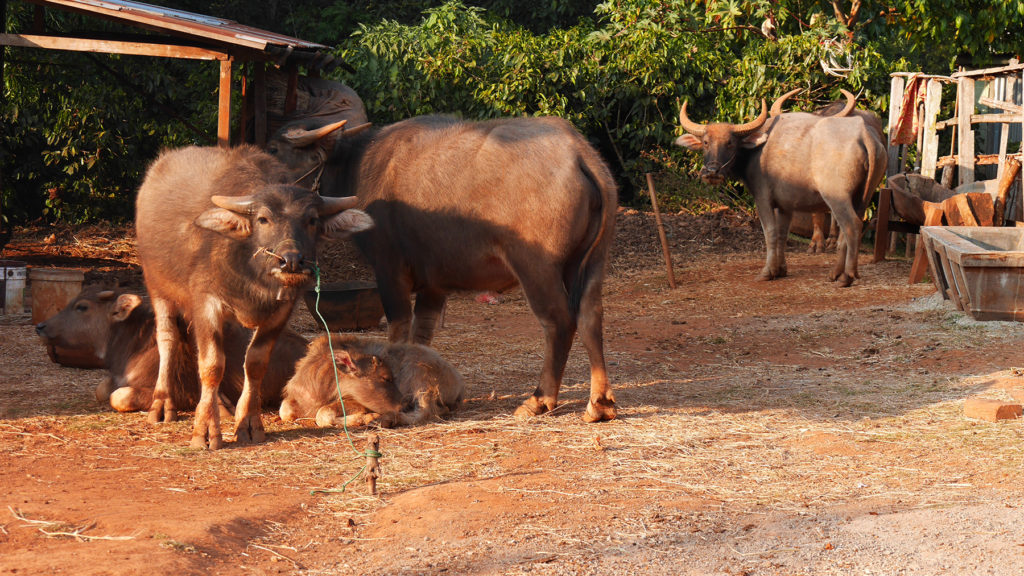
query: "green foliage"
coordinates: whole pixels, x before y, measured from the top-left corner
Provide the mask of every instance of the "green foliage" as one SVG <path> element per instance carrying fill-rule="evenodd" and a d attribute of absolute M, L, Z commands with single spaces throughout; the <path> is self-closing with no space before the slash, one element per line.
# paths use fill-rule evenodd
<path fill-rule="evenodd" d="M 547 0 L 526 3 L 516 0 L 425 0 L 262 2 L 239 0 L 163 0 L 168 6 L 226 18 L 330 45 L 356 73 L 336 72 L 364 98 L 372 119 L 379 124 L 427 113 L 453 113 L 469 118 L 552 114 L 569 119 L 598 147 L 618 175 L 626 204 L 646 202 L 644 172 L 659 172 L 659 191 L 669 193 L 665 206 L 707 206 L 712 202 L 744 203 L 742 192 L 731 188 L 715 190 L 691 182 L 701 158 L 671 145 L 680 132 L 677 117 L 680 103 L 687 99 L 692 119 L 741 122 L 757 113 L 760 103 L 798 86 L 804 90 L 787 105 L 792 109 L 810 109 L 838 98 L 841 87 L 857 93 L 862 107 L 885 114 L 890 72 L 912 70 L 949 74 L 957 65 L 988 66 L 1018 52 L 1024 31 L 1024 4 L 1017 0 L 990 0 L 982 11 L 966 0 Z M 134 191 L 146 166 L 161 147 L 207 142 L 215 127 L 216 67 L 206 63 L 8 48 L 0 123 L 3 216 L 13 221 L 131 218 Z M 58 32 L 79 30 L 132 31 L 118 25 L 48 9 L 46 29 Z M 8 4 L 8 31 L 26 31 L 32 20 L 31 3 Z"/>

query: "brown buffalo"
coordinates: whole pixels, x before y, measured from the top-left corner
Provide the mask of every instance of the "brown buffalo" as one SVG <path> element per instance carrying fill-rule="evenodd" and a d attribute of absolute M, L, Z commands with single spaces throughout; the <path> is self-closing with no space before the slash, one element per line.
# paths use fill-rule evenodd
<path fill-rule="evenodd" d="M 99 356 L 108 372 L 108 378 L 95 389 L 97 401 L 110 404 L 115 410 L 124 412 L 148 409 L 151 404 L 159 366 L 154 313 L 149 303 L 139 296 L 122 290 L 93 285 L 85 288 L 59 313 L 36 326 L 36 330 L 46 346 L 57 346 L 70 351 L 88 350 Z M 193 409 L 198 401 L 200 389 L 194 340 L 188 336 L 185 324 L 179 321 L 177 326 L 181 335 L 170 362 L 171 398 L 175 405 L 184 409 Z M 305 353 L 306 339 L 286 329 L 274 349 L 267 374 L 262 383 L 261 395 L 264 409 L 275 409 L 279 406 L 282 388 L 294 372 L 295 364 Z M 239 326 L 229 323 L 224 332 L 225 366 L 224 380 L 220 389 L 221 402 L 226 406 L 233 407 L 241 393 L 244 380 L 243 363 L 245 350 L 252 333 Z"/>
<path fill-rule="evenodd" d="M 700 175 L 706 183 L 719 184 L 730 178 L 740 178 L 754 197 L 765 238 L 767 250 L 766 264 L 759 277 L 766 281 L 786 275 L 785 245 L 793 211 L 818 212 L 829 209 L 838 223 L 842 235 L 837 250 L 837 262 L 829 278 L 848 287 L 857 276 L 857 256 L 863 224 L 861 218 L 864 206 L 885 174 L 886 162 L 885 146 L 874 131 L 859 117 L 821 117 L 808 113 L 785 113 L 769 120 L 767 107 L 762 100 L 762 112 L 756 120 L 740 125 L 721 123 L 704 125 L 693 122 L 687 117 L 685 101 L 680 110 L 680 124 L 688 132 L 676 140 L 677 145 L 704 152 L 704 166 Z M 788 95 L 783 95 L 771 108 L 778 111 Z"/>
<path fill-rule="evenodd" d="M 355 242 L 373 266 L 393 342 L 429 343 L 448 293 L 458 290 L 503 291 L 520 284 L 534 313 L 542 325 L 547 343 L 539 387 L 516 412 L 517 418 L 529 418 L 555 408 L 565 365 L 577 329 L 590 358 L 591 392 L 584 418 L 588 421 L 612 420 L 616 414 L 604 358 L 601 295 L 606 260 L 613 235 L 617 195 L 612 175 L 597 153 L 568 122 L 557 118 L 520 118 L 470 122 L 442 116 L 424 116 L 406 120 L 372 132 L 360 127 L 337 136 L 327 163 L 345 176 L 326 194 L 358 197 L 360 206 L 378 223 L 373 230 L 356 235 Z M 321 162 L 316 150 L 292 148 L 277 152 L 296 173 L 304 173 Z M 416 292 L 415 315 L 409 299 Z"/>
<path fill-rule="evenodd" d="M 458 371 L 431 349 L 422 345 L 402 343 L 390 343 L 337 334 L 330 337 L 322 336 L 310 343 L 307 355 L 299 363 L 295 374 L 285 387 L 280 412 L 282 420 L 293 421 L 299 418 L 314 418 L 319 426 L 358 426 L 378 421 L 385 426 L 418 424 L 437 419 L 457 409 L 461 403 L 465 385 Z"/>
<path fill-rule="evenodd" d="M 288 185 L 285 170 L 271 155 L 247 146 L 232 149 L 191 147 L 165 152 L 149 167 L 136 202 L 137 253 L 155 313 L 160 368 L 149 416 L 151 422 L 175 420 L 177 407 L 170 396 L 170 363 L 179 338 L 175 319 L 181 314 L 196 339 L 201 390 L 191 441 L 192 447 L 220 448 L 222 441 L 216 400 L 225 369 L 224 328 L 231 321 L 254 331 L 244 358 L 244 382 L 235 413 L 235 439 L 241 442 L 262 441 L 265 435 L 259 411 L 261 388 L 273 347 L 285 327 L 297 297 L 313 278 L 319 239 L 365 229 L 372 224 L 364 212 L 346 209 L 356 204 L 353 199 L 323 198 L 307 189 Z"/>

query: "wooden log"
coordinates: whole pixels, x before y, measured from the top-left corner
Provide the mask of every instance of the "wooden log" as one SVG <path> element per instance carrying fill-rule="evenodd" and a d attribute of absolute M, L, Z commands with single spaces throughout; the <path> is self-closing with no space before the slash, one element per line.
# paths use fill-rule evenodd
<path fill-rule="evenodd" d="M 997 191 L 994 208 L 995 212 L 994 226 L 1003 226 L 1007 198 L 1009 191 L 1021 170 L 1021 162 L 1015 157 L 1007 157 L 1001 180 L 1000 180 Z"/>

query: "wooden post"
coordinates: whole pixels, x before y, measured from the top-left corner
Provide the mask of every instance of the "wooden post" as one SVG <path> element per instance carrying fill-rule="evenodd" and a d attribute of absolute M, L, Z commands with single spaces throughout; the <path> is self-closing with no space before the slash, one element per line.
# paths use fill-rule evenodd
<path fill-rule="evenodd" d="M 921 175 L 931 178 L 935 176 L 938 152 L 939 139 L 936 128 L 936 121 L 941 103 L 942 83 L 935 79 L 930 79 L 927 84 L 924 116 L 923 121 L 923 138 L 921 154 Z"/>
<path fill-rule="evenodd" d="M 667 238 L 661 218 L 657 202 L 652 173 L 646 173 L 646 178 L 660 240 L 662 247 L 667 270 L 668 281 L 670 289 L 675 289 L 676 285 Z"/>
<path fill-rule="evenodd" d="M 876 218 L 873 262 L 877 263 L 885 260 L 889 236 L 889 217 L 891 209 L 893 191 L 889 188 L 881 188 L 879 192 L 878 206 L 876 212 Z"/>
<path fill-rule="evenodd" d="M 380 477 L 380 472 L 378 459 L 379 449 L 379 436 L 375 433 L 369 433 L 367 436 L 367 452 L 366 475 L 368 487 L 371 495 L 377 496 L 376 480 Z"/>
<path fill-rule="evenodd" d="M 923 279 L 927 265 L 927 258 L 926 251 L 920 246 L 915 255 L 910 274 L 909 280 L 909 284 L 917 284 Z M 941 226 L 943 215 L 941 204 L 927 201 L 924 201 L 925 221 L 923 226 Z"/>
<path fill-rule="evenodd" d="M 957 130 L 959 139 L 958 156 L 958 185 L 975 182 L 975 168 L 974 163 L 975 159 L 974 132 L 971 126 L 971 118 L 975 110 L 975 84 L 973 78 L 961 77 L 958 81 L 957 97 L 958 102 Z"/>
<path fill-rule="evenodd" d="M 891 176 L 903 172 L 903 166 L 900 165 L 900 155 L 899 153 L 900 145 L 892 143 L 892 139 L 898 119 L 902 112 L 902 106 L 903 94 L 905 86 L 905 79 L 901 76 L 893 76 L 891 79 L 891 85 L 889 102 L 888 133 L 886 145 L 888 153 L 887 176 Z"/>
<path fill-rule="evenodd" d="M 253 93 L 254 127 L 254 144 L 261 147 L 266 146 L 268 135 L 267 96 L 266 63 L 257 61 L 253 63 L 254 67 Z"/>
<path fill-rule="evenodd" d="M 218 121 L 218 136 L 217 138 L 218 146 L 226 148 L 230 146 L 230 130 L 231 96 L 232 59 L 228 58 L 220 62 L 219 100 Z"/>

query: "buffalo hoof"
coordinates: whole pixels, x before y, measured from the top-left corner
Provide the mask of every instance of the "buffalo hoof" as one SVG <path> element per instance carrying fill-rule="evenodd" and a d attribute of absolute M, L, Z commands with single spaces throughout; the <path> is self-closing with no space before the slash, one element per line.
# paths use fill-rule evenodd
<path fill-rule="evenodd" d="M 808 246 L 807 253 L 812 254 L 817 254 L 825 252 L 825 248 L 821 242 L 812 241 Z"/>
<path fill-rule="evenodd" d="M 609 398 L 601 398 L 596 401 L 592 399 L 589 401 L 585 412 L 582 417 L 585 422 L 590 423 L 612 420 L 617 417 L 617 413 L 614 400 Z"/>
<path fill-rule="evenodd" d="M 851 276 L 843 272 L 837 279 L 837 281 L 841 287 L 849 287 L 854 282 L 854 277 Z"/>
<path fill-rule="evenodd" d="M 250 415 L 239 418 L 234 432 L 236 442 L 245 444 L 256 443 L 262 443 L 265 439 L 265 433 L 259 411 Z"/>
<path fill-rule="evenodd" d="M 787 270 L 784 268 L 776 271 L 764 270 L 758 275 L 757 280 L 762 281 L 770 281 L 775 279 L 782 278 L 787 276 Z"/>
<path fill-rule="evenodd" d="M 223 445 L 222 436 L 218 430 L 217 433 L 208 437 L 204 435 L 196 435 L 194 434 L 190 442 L 190 448 L 197 449 L 219 450 Z"/>
<path fill-rule="evenodd" d="M 553 409 L 554 405 L 550 406 L 541 401 L 535 396 L 530 396 L 514 413 L 514 418 L 519 421 L 525 421 L 537 416 L 541 415 Z"/>
<path fill-rule="evenodd" d="M 154 424 L 177 421 L 177 412 L 173 404 L 170 399 L 162 399 L 154 398 L 149 410 L 147 419 L 149 423 Z"/>

